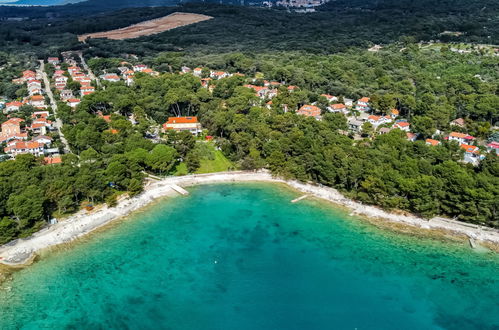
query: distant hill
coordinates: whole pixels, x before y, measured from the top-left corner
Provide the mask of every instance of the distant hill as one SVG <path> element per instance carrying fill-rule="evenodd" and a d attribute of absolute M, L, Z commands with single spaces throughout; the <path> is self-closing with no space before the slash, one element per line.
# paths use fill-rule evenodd
<path fill-rule="evenodd" d="M 44 6 L 49 6 L 62 5 L 80 2 L 86 0 L 16 0 L 0 0 L 0 5 L 9 4 L 9 5 L 13 5 Z"/>

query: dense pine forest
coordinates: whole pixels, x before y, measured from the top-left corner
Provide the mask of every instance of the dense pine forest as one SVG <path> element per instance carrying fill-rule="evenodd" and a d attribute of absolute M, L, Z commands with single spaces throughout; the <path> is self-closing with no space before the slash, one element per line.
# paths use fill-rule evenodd
<path fill-rule="evenodd" d="M 35 60 L 57 55 L 64 50 L 81 50 L 95 73 L 117 72 L 121 62 L 144 63 L 163 74 L 158 78 L 139 73 L 131 87 L 116 83 L 85 97 L 75 111 L 61 102 L 58 110 L 73 154 L 65 155 L 62 165 L 44 166 L 38 158 L 26 155 L 0 163 L 0 243 L 28 235 L 44 226 L 49 218 L 75 212 L 86 203 L 114 203 L 121 193 L 138 194 L 142 189 L 145 173 L 174 176 L 182 166 L 194 173 L 208 152 L 188 133 L 167 133 L 161 143 L 153 143 L 150 138 L 170 115 L 198 115 L 207 134 L 214 136 L 218 147 L 237 169 L 267 168 L 284 177 L 316 182 L 337 188 L 351 198 L 388 209 L 404 210 L 426 217 L 442 215 L 468 222 L 499 228 L 499 159 L 491 153 L 477 166 L 461 163 L 462 150 L 451 142 L 436 147 L 425 145 L 425 138 L 450 132 L 449 122 L 457 118 L 466 118 L 465 131 L 485 141 L 499 139 L 492 128 L 499 122 L 499 58 L 484 48 L 463 54 L 452 51 L 452 46 L 461 43 L 470 49 L 479 44 L 498 44 L 498 5 L 497 1 L 354 1 L 340 0 L 325 5 L 316 13 L 305 15 L 261 8 L 191 4 L 178 7 L 137 8 L 97 14 L 89 9 L 89 17 L 75 17 L 74 8 L 86 9 L 77 5 L 43 9 L 41 14 L 31 9 L 10 9 L 1 15 L 32 17 L 24 22 L 8 22 L 0 25 L 0 38 L 5 46 L 0 54 L 0 95 L 12 99 L 24 92 L 10 82 L 23 70 L 35 66 Z M 283 111 L 283 105 L 294 110 L 305 104 L 316 103 L 325 111 L 324 93 L 355 99 L 370 96 L 374 108 L 385 114 L 395 107 L 421 134 L 416 142 L 408 141 L 404 132 L 396 130 L 375 138 L 370 131 L 359 141 L 341 133 L 347 129 L 347 121 L 341 114 L 324 113 L 322 122 Z M 151 36 L 121 41 L 96 39 L 79 44 L 75 35 L 121 27 L 147 19 L 163 16 L 176 11 L 203 13 L 216 19 Z M 244 87 L 250 77 L 257 77 L 255 84 L 262 85 L 265 78 L 300 87 L 292 94 L 283 86 L 270 107 L 262 105 L 252 90 Z M 211 94 L 198 77 L 177 74 L 182 66 L 198 66 L 244 74 L 214 82 Z M 376 43 L 384 47 L 376 52 L 366 51 Z M 133 126 L 128 119 L 132 114 L 139 124 Z M 461 35 L 441 34 L 446 31 L 460 31 Z M 104 121 L 102 115 L 111 115 L 111 121 Z"/>

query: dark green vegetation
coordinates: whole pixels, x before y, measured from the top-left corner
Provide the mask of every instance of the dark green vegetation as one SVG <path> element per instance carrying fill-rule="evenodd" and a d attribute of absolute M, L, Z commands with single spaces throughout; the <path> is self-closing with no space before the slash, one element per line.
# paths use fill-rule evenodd
<path fill-rule="evenodd" d="M 449 122 L 458 117 L 465 117 L 468 125 L 462 130 L 483 139 L 494 139 L 490 129 L 499 119 L 498 58 L 486 55 L 453 53 L 448 47 L 421 49 L 416 41 L 440 38 L 448 41 L 498 43 L 497 2 L 488 0 L 440 2 L 360 1 L 333 2 L 316 14 L 304 15 L 254 8 L 190 5 L 179 8 L 142 8 L 67 20 L 76 12 L 45 9 L 57 14 L 48 19 L 45 11 L 33 20 L 0 24 L 0 37 L 8 53 L 0 58 L 5 67 L 0 93 L 10 98 L 24 94 L 8 82 L 36 57 L 44 58 L 69 49 L 82 49 L 96 73 L 116 71 L 120 61 L 143 62 L 162 72 L 177 72 L 183 64 L 244 73 L 251 78 L 260 71 L 265 78 L 300 86 L 300 91 L 289 93 L 283 89 L 270 109 L 262 107 L 252 91 L 242 87 L 246 78 L 235 77 L 219 81 L 212 94 L 200 86 L 200 80 L 189 75 L 166 74 L 157 79 L 139 74 L 133 87 L 116 84 L 85 98 L 75 113 L 61 103 L 59 112 L 65 125 L 63 130 L 75 155 L 66 155 L 63 165 L 45 166 L 32 157 L 24 156 L 15 161 L 0 163 L 0 215 L 0 242 L 27 235 L 41 227 L 49 216 L 70 213 L 87 203 L 114 202 L 118 194 L 127 191 L 134 195 L 142 190 L 144 171 L 161 175 L 204 171 L 203 155 L 206 151 L 188 134 L 171 134 L 159 145 L 150 141 L 158 126 L 171 114 L 197 115 L 227 157 L 243 169 L 267 168 L 285 177 L 314 181 L 337 188 L 353 198 L 390 209 L 402 209 L 430 217 L 439 213 L 464 221 L 499 227 L 499 160 L 491 154 L 477 168 L 459 163 L 462 154 L 457 145 L 445 143 L 438 147 L 426 146 L 424 141 L 408 142 L 403 133 L 396 131 L 372 140 L 355 141 L 337 132 L 347 128 L 343 116 L 327 114 L 321 122 L 281 111 L 284 103 L 292 109 L 317 100 L 322 107 L 321 92 L 355 99 L 370 96 L 375 108 L 385 113 L 395 106 L 425 138 L 439 129 L 443 134 L 450 131 Z M 196 12 L 211 15 L 216 19 L 153 36 L 123 41 L 91 40 L 86 44 L 77 43 L 76 34 L 112 29 L 167 14 L 174 11 Z M 374 43 L 390 44 L 376 54 L 365 50 Z M 461 37 L 437 36 L 445 30 L 465 32 Z M 18 52 L 26 55 L 24 67 L 12 59 Z M 133 114 L 140 124 L 134 126 L 126 118 Z M 112 114 L 110 124 L 98 116 Z M 139 55 L 140 60 L 134 60 L 129 54 Z"/>

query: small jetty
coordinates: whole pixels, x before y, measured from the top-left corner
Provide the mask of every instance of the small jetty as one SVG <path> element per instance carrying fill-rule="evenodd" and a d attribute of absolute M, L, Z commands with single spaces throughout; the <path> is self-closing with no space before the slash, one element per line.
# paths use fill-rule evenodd
<path fill-rule="evenodd" d="M 291 203 L 295 203 L 300 201 L 308 197 L 310 195 L 304 195 L 300 197 L 292 200 Z"/>
<path fill-rule="evenodd" d="M 189 192 L 181 187 L 177 185 L 173 184 L 171 185 L 170 185 L 172 189 L 179 193 L 179 194 L 184 195 L 184 196 L 189 194 Z"/>
<path fill-rule="evenodd" d="M 477 244 L 475 240 L 474 239 L 470 237 L 469 239 L 469 243 L 472 249 L 476 249 L 477 248 Z"/>

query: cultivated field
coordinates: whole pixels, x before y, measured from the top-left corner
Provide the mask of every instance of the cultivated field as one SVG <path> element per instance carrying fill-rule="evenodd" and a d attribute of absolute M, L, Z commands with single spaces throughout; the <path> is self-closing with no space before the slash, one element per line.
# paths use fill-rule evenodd
<path fill-rule="evenodd" d="M 81 35 L 77 36 L 79 41 L 84 41 L 88 38 L 105 38 L 119 40 L 134 38 L 151 35 L 173 29 L 175 28 L 192 24 L 211 19 L 214 17 L 199 14 L 185 13 L 177 12 L 164 17 L 152 20 L 146 21 L 123 28 L 109 31 Z"/>

